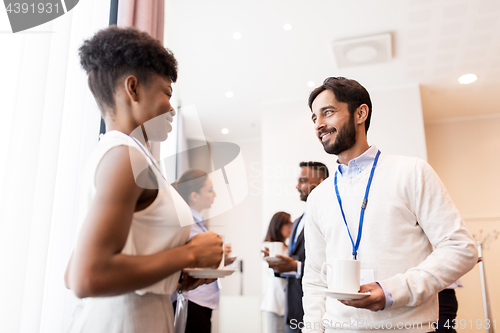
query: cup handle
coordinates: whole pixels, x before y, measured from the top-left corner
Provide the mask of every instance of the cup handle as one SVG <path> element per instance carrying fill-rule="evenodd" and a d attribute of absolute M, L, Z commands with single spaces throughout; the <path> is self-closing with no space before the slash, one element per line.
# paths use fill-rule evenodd
<path fill-rule="evenodd" d="M 322 264 L 322 266 L 320 274 L 321 280 L 326 284 L 328 284 L 328 282 L 326 278 L 327 270 L 328 267 L 331 267 L 331 265 L 325 262 L 325 263 Z"/>

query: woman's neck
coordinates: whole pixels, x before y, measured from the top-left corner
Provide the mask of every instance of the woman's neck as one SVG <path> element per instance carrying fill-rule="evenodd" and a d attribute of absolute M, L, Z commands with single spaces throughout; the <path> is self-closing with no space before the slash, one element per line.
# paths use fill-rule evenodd
<path fill-rule="evenodd" d="M 144 145 L 149 146 L 147 140 L 145 140 L 145 135 L 144 130 L 142 126 L 140 128 L 129 122 L 125 120 L 119 120 L 115 117 L 105 117 L 106 132 L 115 130 L 134 137 L 136 139 Z"/>
<path fill-rule="evenodd" d="M 194 210 L 200 214 L 202 213 L 200 212 L 204 209 L 203 208 L 196 204 L 190 203 L 189 206 Z"/>

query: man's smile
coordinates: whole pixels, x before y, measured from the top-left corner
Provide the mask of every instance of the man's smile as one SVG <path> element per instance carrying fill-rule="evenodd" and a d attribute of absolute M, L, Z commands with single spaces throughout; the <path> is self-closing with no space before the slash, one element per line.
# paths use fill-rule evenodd
<path fill-rule="evenodd" d="M 327 131 L 323 131 L 323 132 L 319 134 L 319 139 L 323 142 L 329 138 L 330 136 L 336 132 L 336 129 L 334 129 Z"/>

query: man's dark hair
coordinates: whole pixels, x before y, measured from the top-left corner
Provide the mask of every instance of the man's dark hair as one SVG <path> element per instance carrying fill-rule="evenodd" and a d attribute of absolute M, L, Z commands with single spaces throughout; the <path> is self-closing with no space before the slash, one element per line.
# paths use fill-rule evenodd
<path fill-rule="evenodd" d="M 329 177 L 329 173 L 328 169 L 326 165 L 320 162 L 309 161 L 307 162 L 300 162 L 299 166 L 302 168 L 303 167 L 310 167 L 312 170 L 316 172 L 321 173 L 320 178 L 321 178 L 325 179 Z"/>
<path fill-rule="evenodd" d="M 370 96 L 367 90 L 355 80 L 349 79 L 342 77 L 330 77 L 325 79 L 322 85 L 314 89 L 311 93 L 308 100 L 308 105 L 312 111 L 312 104 L 316 97 L 322 92 L 326 90 L 329 90 L 333 92 L 337 101 L 347 103 L 351 118 L 359 106 L 363 104 L 367 105 L 369 110 L 367 118 L 365 122 L 365 132 L 367 132 L 370 124 L 372 110 L 372 106 Z"/>
<path fill-rule="evenodd" d="M 169 77 L 172 82 L 177 81 L 177 62 L 171 51 L 164 48 L 159 41 L 144 32 L 140 32 L 134 28 L 119 28 L 115 26 L 111 26 L 98 32 L 90 39 L 85 41 L 79 50 L 80 61 L 81 65 L 88 75 L 88 85 L 103 115 L 108 107 L 114 111 L 115 107 L 114 96 L 118 79 L 125 75 L 134 75 L 142 83 L 147 85 L 152 74 L 156 74 Z"/>

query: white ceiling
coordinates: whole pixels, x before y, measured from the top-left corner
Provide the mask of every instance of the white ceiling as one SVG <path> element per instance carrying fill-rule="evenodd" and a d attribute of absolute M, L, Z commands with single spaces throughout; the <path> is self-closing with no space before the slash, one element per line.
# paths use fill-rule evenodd
<path fill-rule="evenodd" d="M 268 0 L 227 0 L 223 1 L 189 0 L 166 0 L 166 15 L 167 45 L 174 53 L 179 62 L 179 79 L 174 92 L 183 106 L 196 105 L 206 137 L 211 140 L 230 141 L 258 137 L 260 133 L 261 105 L 280 105 L 281 101 L 298 101 L 307 111 L 307 98 L 311 90 L 306 83 L 313 80 L 318 86 L 327 76 L 343 76 L 356 79 L 369 90 L 414 83 L 421 84 L 422 102 L 425 122 L 432 122 L 448 118 L 476 116 L 500 113 L 496 99 L 500 92 L 500 0 Z M 337 69 L 330 45 L 331 41 L 372 35 L 390 32 L 393 43 L 393 59 L 386 63 Z M 468 73 L 478 74 L 478 81 L 469 85 L 460 85 L 457 77 Z M 294 28 L 288 32 L 282 29 L 287 22 Z M 233 39 L 233 32 L 241 32 L 241 40 Z M 226 136 L 220 132 L 224 126 L 231 131 Z M 226 91 L 233 91 L 234 97 L 226 98 Z"/>

